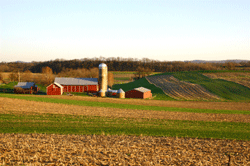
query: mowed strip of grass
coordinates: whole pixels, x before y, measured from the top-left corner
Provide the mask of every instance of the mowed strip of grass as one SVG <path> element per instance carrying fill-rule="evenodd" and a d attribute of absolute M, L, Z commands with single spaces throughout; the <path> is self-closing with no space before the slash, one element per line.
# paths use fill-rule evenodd
<path fill-rule="evenodd" d="M 1 94 L 0 92 L 0 97 L 5 97 L 17 99 L 22 99 L 30 101 L 46 102 L 51 103 L 65 104 L 72 105 L 86 106 L 97 107 L 103 107 L 114 108 L 127 109 L 144 110 L 159 111 L 163 111 L 182 112 L 186 112 L 201 113 L 205 113 L 224 114 L 241 114 L 250 115 L 250 111 L 229 110 L 223 110 L 203 109 L 183 108 L 168 107 L 152 106 L 139 105 L 121 104 L 116 103 L 98 102 L 90 101 L 76 100 L 58 99 L 52 98 L 48 98 L 36 96 L 37 97 L 21 95 L 7 94 Z"/>
<path fill-rule="evenodd" d="M 193 121 L 168 120 L 150 119 L 119 118 L 99 117 L 76 115 L 43 114 L 34 114 L 30 115 L 9 113 L 11 114 L 0 114 L 0 133 L 26 133 L 69 134 L 95 134 L 99 135 L 104 133 L 111 135 L 133 135 L 156 136 L 182 137 L 227 139 L 250 140 L 250 125 L 247 123 L 225 122 L 215 122 Z"/>

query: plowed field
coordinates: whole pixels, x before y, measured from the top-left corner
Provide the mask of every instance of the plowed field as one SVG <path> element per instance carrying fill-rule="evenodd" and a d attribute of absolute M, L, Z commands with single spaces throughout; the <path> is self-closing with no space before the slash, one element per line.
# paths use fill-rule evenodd
<path fill-rule="evenodd" d="M 133 136 L 116 136 L 94 135 L 64 135 L 28 134 L 0 134 L 0 164 L 7 165 L 76 165 L 160 165 L 237 165 L 244 165 L 246 166 L 250 164 L 250 141 L 245 141 L 224 140 L 206 139 L 180 138 L 163 137 Z"/>
<path fill-rule="evenodd" d="M 250 73 L 236 72 L 234 73 L 206 73 L 202 74 L 210 78 L 215 79 L 223 79 L 229 81 L 235 82 L 239 84 L 243 85 L 249 88 L 250 88 Z"/>
<path fill-rule="evenodd" d="M 13 112 L 16 114 L 39 113 L 63 114 L 79 115 L 96 116 L 111 117 L 140 118 L 157 119 L 180 120 L 215 121 L 222 122 L 222 121 L 226 122 L 241 122 L 250 123 L 250 115 L 234 114 L 212 114 L 200 113 L 178 112 L 152 111 L 127 109 L 111 108 L 96 107 L 80 106 L 69 105 L 63 104 L 47 103 L 31 101 L 28 101 L 17 99 L 0 98 L 0 103 L 2 103 L 0 109 L 0 113 L 6 113 Z"/>
<path fill-rule="evenodd" d="M 174 77 L 170 75 L 162 75 L 158 76 L 146 77 L 146 78 L 150 83 L 155 85 L 163 90 L 165 94 L 171 97 L 176 99 L 193 100 L 217 100 L 220 98 L 219 97 L 211 93 L 204 88 L 199 85 L 186 82 L 182 81 L 180 81 Z"/>

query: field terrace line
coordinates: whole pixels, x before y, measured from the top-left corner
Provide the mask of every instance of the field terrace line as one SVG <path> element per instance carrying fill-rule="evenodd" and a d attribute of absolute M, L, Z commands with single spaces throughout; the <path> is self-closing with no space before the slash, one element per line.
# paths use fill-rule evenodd
<path fill-rule="evenodd" d="M 88 116 L 98 116 L 120 118 L 142 118 L 155 119 L 178 120 L 187 120 L 202 121 L 235 122 L 239 122 L 250 123 L 250 115 L 234 114 L 216 114 L 198 113 L 176 112 L 157 111 L 137 110 L 129 109 L 109 108 L 99 107 L 79 106 L 63 104 L 50 103 L 31 101 L 24 100 L 20 99 L 16 99 L 4 98 L 0 97 L 0 103 L 2 103 L 0 109 L 0 113 L 7 114 L 13 112 L 22 114 L 29 113 L 38 113 L 61 114 L 81 115 Z"/>
<path fill-rule="evenodd" d="M 26 96 L 50 98 L 62 99 L 73 100 L 79 100 L 100 102 L 115 103 L 123 104 L 138 105 L 156 106 L 167 107 L 185 108 L 204 109 L 225 110 L 233 110 L 250 111 L 250 103 L 248 102 L 216 102 L 196 101 L 170 101 L 156 100 L 128 99 L 105 98 L 96 97 L 74 96 L 50 96 L 42 95 L 44 96 L 28 95 L 24 95 Z"/>

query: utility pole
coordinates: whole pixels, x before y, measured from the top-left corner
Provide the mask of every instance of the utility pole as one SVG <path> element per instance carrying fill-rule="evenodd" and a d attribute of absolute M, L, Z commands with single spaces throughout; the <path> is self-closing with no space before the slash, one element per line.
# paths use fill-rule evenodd
<path fill-rule="evenodd" d="M 18 79 L 20 83 L 20 73 L 18 69 Z"/>

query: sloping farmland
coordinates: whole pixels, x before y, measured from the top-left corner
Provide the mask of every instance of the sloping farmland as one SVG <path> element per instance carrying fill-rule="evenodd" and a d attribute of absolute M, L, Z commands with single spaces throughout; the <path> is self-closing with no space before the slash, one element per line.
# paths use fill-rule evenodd
<path fill-rule="evenodd" d="M 150 83 L 155 85 L 163 90 L 165 94 L 175 99 L 188 100 L 218 100 L 221 99 L 217 96 L 211 93 L 201 86 L 199 85 L 183 81 L 178 80 L 178 79 L 171 75 L 155 75 L 157 76 L 146 77 L 146 78 Z"/>
<path fill-rule="evenodd" d="M 249 88 L 250 88 L 250 73 L 248 72 L 227 72 L 221 73 L 217 72 L 219 73 L 204 73 L 202 74 L 212 79 L 223 79 L 225 80 L 234 82 L 240 84 Z"/>

